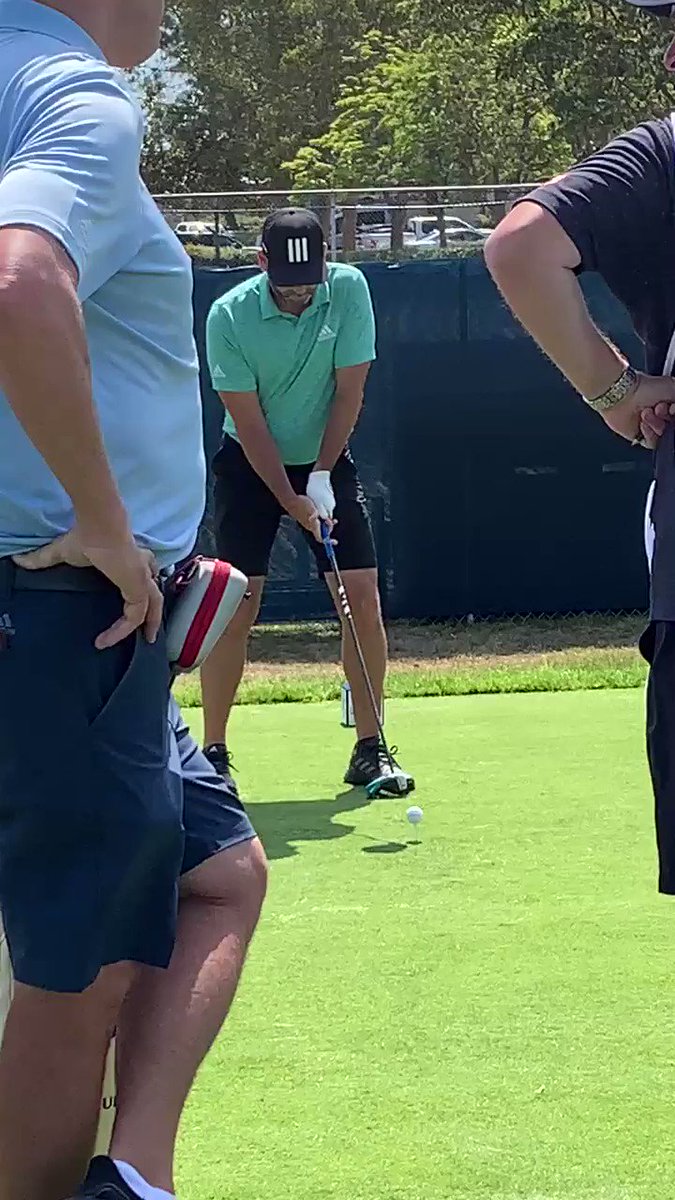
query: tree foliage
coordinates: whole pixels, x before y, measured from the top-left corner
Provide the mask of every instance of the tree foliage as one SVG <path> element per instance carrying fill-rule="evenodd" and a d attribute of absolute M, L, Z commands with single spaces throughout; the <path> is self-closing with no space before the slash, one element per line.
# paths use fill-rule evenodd
<path fill-rule="evenodd" d="M 668 108 L 668 81 L 661 64 L 664 31 L 618 0 L 406 0 L 238 0 L 226 5 L 212 0 L 170 0 L 166 50 L 179 84 L 167 85 L 165 72 L 148 76 L 143 83 L 148 121 L 147 178 L 153 190 L 219 190 L 256 182 L 259 186 L 311 188 L 323 186 L 490 183 L 539 178 L 561 169 L 624 128 Z"/>
<path fill-rule="evenodd" d="M 235 187 L 246 179 L 271 187 L 289 182 L 281 166 L 307 140 L 330 124 L 338 91 L 346 72 L 345 60 L 371 25 L 388 31 L 395 6 L 387 0 L 235 0 L 230 5 L 211 0 L 169 0 L 165 54 L 181 84 L 179 95 L 158 97 L 150 85 L 144 87 L 149 118 L 148 174 L 164 177 L 175 170 L 182 185 L 197 189 Z M 158 163 L 158 151 L 163 147 L 164 163 Z"/>
<path fill-rule="evenodd" d="M 359 49 L 362 70 L 343 81 L 336 104 L 336 115 L 327 129 L 300 149 L 287 166 L 297 186 L 347 186 L 351 180 L 396 185 L 491 183 L 537 179 L 562 169 L 621 130 L 668 106 L 667 84 L 657 49 L 664 34 L 633 12 L 575 0 L 543 0 L 538 4 L 465 4 L 455 29 L 424 0 L 409 5 L 406 27 L 393 38 L 366 37 Z"/>

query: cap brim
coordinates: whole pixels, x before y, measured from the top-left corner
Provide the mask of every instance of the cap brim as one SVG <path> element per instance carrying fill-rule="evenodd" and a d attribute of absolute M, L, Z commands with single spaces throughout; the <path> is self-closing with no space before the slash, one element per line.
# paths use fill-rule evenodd
<path fill-rule="evenodd" d="M 283 287 L 306 286 L 317 286 L 323 282 L 324 274 L 323 262 L 320 267 L 313 263 L 291 265 L 284 263 L 277 268 L 270 264 L 268 266 L 268 277 L 275 286 Z"/>

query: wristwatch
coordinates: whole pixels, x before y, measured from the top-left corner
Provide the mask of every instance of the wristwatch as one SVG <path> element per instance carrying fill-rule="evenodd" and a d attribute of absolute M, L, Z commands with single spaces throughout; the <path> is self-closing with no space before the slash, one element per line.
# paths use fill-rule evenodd
<path fill-rule="evenodd" d="M 585 402 L 595 411 L 601 413 L 608 411 L 622 402 L 636 387 L 638 380 L 638 373 L 629 363 L 618 380 L 599 396 L 592 399 L 584 397 Z"/>

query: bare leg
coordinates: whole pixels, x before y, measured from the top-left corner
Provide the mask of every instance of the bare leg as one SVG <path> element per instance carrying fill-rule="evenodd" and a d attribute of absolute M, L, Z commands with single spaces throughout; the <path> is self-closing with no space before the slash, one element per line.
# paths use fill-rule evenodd
<path fill-rule="evenodd" d="M 227 724 L 245 666 L 248 640 L 251 629 L 257 618 L 265 580 L 260 576 L 249 581 L 250 599 L 244 600 L 231 623 L 202 668 L 201 675 L 205 727 L 204 738 L 205 746 L 225 741 Z"/>
<path fill-rule="evenodd" d="M 82 994 L 58 994 L 16 984 L 0 1051 L 0 1200 L 62 1200 L 76 1191 L 85 1175 L 94 1144 L 99 1113 L 104 1066 L 110 1039 L 126 992 L 136 970 L 129 963 L 103 969 L 96 982 Z"/>
<path fill-rule="evenodd" d="M 255 930 L 266 888 L 266 860 L 260 844 L 256 839 L 224 851 L 184 877 L 175 950 L 168 972 L 146 971 L 131 992 L 124 1006 L 118 1033 L 118 1113 L 111 1150 L 112 1157 L 132 1165 L 152 1186 L 174 1192 L 173 1160 L 180 1117 L 196 1073 L 225 1020 L 235 994 L 249 944 Z"/>
<path fill-rule="evenodd" d="M 373 569 L 344 571 L 343 578 L 377 702 L 380 710 L 387 666 L 387 644 L 377 584 L 377 571 Z M 344 620 L 337 595 L 337 586 L 334 574 L 326 575 L 326 581 L 335 601 L 342 623 L 342 654 L 345 673 L 351 688 L 358 739 L 378 737 L 378 729 L 351 634 Z"/>

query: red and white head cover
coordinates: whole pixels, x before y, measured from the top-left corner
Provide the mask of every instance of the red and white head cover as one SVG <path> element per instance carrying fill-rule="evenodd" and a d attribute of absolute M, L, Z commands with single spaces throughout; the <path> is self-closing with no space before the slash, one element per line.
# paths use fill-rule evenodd
<path fill-rule="evenodd" d="M 167 645 L 169 661 L 173 669 L 179 673 L 189 672 L 201 666 L 232 620 L 246 594 L 248 578 L 230 564 L 215 559 L 196 557 L 179 570 L 169 583 L 169 590 L 171 595 L 167 625 Z"/>

